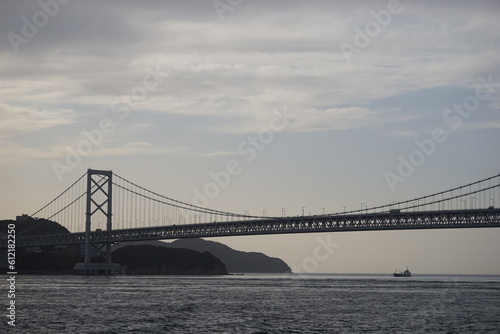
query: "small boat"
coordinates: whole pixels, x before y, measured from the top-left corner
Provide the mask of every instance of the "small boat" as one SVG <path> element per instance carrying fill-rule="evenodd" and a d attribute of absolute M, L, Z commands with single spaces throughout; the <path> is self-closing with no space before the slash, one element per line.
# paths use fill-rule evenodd
<path fill-rule="evenodd" d="M 398 273 L 397 269 L 395 273 L 393 273 L 394 277 L 411 277 L 412 275 L 410 271 L 408 270 L 408 266 L 407 269 L 403 272 L 399 271 Z"/>

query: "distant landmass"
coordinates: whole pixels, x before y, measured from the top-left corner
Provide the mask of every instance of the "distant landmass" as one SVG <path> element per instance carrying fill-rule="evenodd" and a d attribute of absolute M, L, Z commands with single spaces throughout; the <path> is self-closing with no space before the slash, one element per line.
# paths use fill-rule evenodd
<path fill-rule="evenodd" d="M 147 244 L 172 248 L 185 248 L 195 250 L 201 252 L 208 252 L 221 260 L 224 264 L 230 273 L 291 273 L 290 268 L 282 259 L 270 257 L 262 253 L 237 251 L 223 244 L 217 242 L 204 240 L 202 239 L 194 238 L 192 239 L 180 239 L 169 243 L 158 241 L 150 241 L 126 243 L 120 244 L 124 246 L 132 244 L 133 245 Z M 120 245 L 116 245 L 113 247 L 120 247 Z"/>
<path fill-rule="evenodd" d="M 119 263 L 128 268 L 127 273 L 193 274 L 250 273 L 287 273 L 292 272 L 290 268 L 282 259 L 270 257 L 262 253 L 237 251 L 221 243 L 199 239 L 181 239 L 169 243 L 158 241 L 127 242 L 113 245 L 113 261 Z M 70 246 L 52 246 L 21 248 L 17 249 L 16 256 L 16 268 L 22 273 L 71 273 L 75 264 L 83 261 L 80 245 Z M 0 234 L 6 234 L 8 224 L 15 223 L 16 227 L 16 236 L 30 236 L 46 234 L 48 232 L 52 234 L 63 234 L 70 233 L 67 229 L 56 222 L 44 219 L 33 218 L 26 216 L 19 220 L 0 220 Z M 129 245 L 139 245 L 160 246 L 171 250 L 158 249 L 149 247 L 147 248 L 119 250 Z M 2 256 L 0 267 L 6 267 L 6 256 Z M 103 258 L 95 258 L 92 262 L 102 262 Z M 159 259 L 168 259 L 167 263 Z M 142 256 L 136 258 L 137 253 Z M 140 264 L 141 257 L 144 263 Z M 197 254 L 191 252 L 197 250 Z M 147 258 L 143 254 L 147 254 Z"/>
<path fill-rule="evenodd" d="M 30 236 L 46 234 L 48 233 L 53 234 L 64 234 L 71 233 L 66 228 L 56 222 L 50 220 L 39 218 L 34 218 L 27 216 L 22 216 L 22 220 L 0 220 L 0 234 L 7 233 L 8 225 L 13 223 L 16 227 L 16 236 Z"/>
<path fill-rule="evenodd" d="M 149 245 L 129 245 L 115 250 L 112 254 L 113 261 L 121 265 L 124 274 L 150 274 L 169 275 L 227 275 L 228 273 L 226 268 L 220 260 L 208 252 L 201 253 L 191 249 L 171 248 Z"/>
<path fill-rule="evenodd" d="M 179 239 L 169 244 L 170 247 L 194 249 L 198 251 L 209 252 L 220 259 L 226 266 L 229 272 L 234 273 L 290 273 L 291 269 L 284 261 L 278 258 L 270 257 L 262 253 L 237 251 L 223 244 L 217 242 L 200 239 Z"/>
<path fill-rule="evenodd" d="M 178 249 L 145 245 L 136 247 L 132 246 L 117 249 L 112 253 L 113 262 L 118 262 L 125 268 L 124 273 L 129 274 L 195 275 L 223 275 L 228 273 L 226 268 L 220 260 L 211 254 L 187 249 Z M 81 245 L 65 246 L 16 247 L 16 271 L 20 274 L 69 274 L 74 273 L 73 267 L 76 263 L 83 262 L 83 257 Z M 37 219 L 25 216 L 20 220 L 0 220 L 0 235 L 7 235 L 8 224 L 16 224 L 16 236 L 34 236 L 48 233 L 55 234 L 65 234 L 71 232 L 56 222 L 44 219 Z M 0 268 L 7 268 L 7 249 L 0 251 Z M 92 262 L 105 262 L 103 257 L 92 258 Z"/>
<path fill-rule="evenodd" d="M 16 271 L 21 274 L 70 274 L 74 265 L 82 259 L 81 253 L 79 244 L 70 246 L 63 246 L 19 247 L 16 248 Z M 32 236 L 41 235 L 49 233 L 54 234 L 66 234 L 70 233 L 66 228 L 56 222 L 44 219 L 34 218 L 27 216 L 23 216 L 21 220 L 0 220 L 0 235 L 7 234 L 8 224 L 15 224 L 16 228 L 16 237 Z M 0 250 L 0 268 L 7 268 L 7 249 Z"/>

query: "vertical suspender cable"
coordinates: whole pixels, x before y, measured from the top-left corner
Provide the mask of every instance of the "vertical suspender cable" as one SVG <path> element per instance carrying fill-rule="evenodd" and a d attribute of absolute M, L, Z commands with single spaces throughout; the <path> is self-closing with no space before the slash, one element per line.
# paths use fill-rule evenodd
<path fill-rule="evenodd" d="M 138 211 L 137 200 L 138 200 L 137 196 L 133 196 L 134 206 L 134 215 L 133 228 L 135 228 L 137 223 L 138 215 Z"/>
<path fill-rule="evenodd" d="M 496 204 L 496 207 L 499 208 L 500 208 L 500 176 L 499 174 L 497 183 L 498 197 L 497 195 L 498 204 Z M 495 201 L 494 200 L 494 204 L 495 206 Z"/>

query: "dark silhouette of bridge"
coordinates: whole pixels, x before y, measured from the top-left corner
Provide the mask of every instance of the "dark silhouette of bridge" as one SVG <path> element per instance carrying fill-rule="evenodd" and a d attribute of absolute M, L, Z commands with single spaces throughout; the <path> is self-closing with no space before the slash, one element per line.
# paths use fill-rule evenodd
<path fill-rule="evenodd" d="M 104 253 L 110 264 L 112 243 L 128 241 L 272 234 L 356 231 L 467 228 L 500 227 L 500 174 L 452 189 L 413 199 L 370 208 L 319 215 L 269 217 L 235 213 L 211 209 L 176 200 L 148 190 L 110 171 L 90 169 L 58 196 L 31 216 L 55 221 L 67 228 L 70 233 L 58 234 L 49 231 L 36 235 L 29 235 L 29 229 L 16 236 L 16 247 L 58 245 L 85 244 L 85 262 L 90 263 L 91 249 L 106 249 Z M 7 236 L 0 236 L 0 248 L 7 248 Z"/>

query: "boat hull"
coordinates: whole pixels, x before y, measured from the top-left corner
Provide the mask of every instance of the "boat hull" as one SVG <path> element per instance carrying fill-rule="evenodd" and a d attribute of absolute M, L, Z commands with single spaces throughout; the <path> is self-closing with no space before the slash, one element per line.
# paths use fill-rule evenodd
<path fill-rule="evenodd" d="M 411 277 L 411 274 L 407 274 L 393 273 L 394 277 Z"/>

